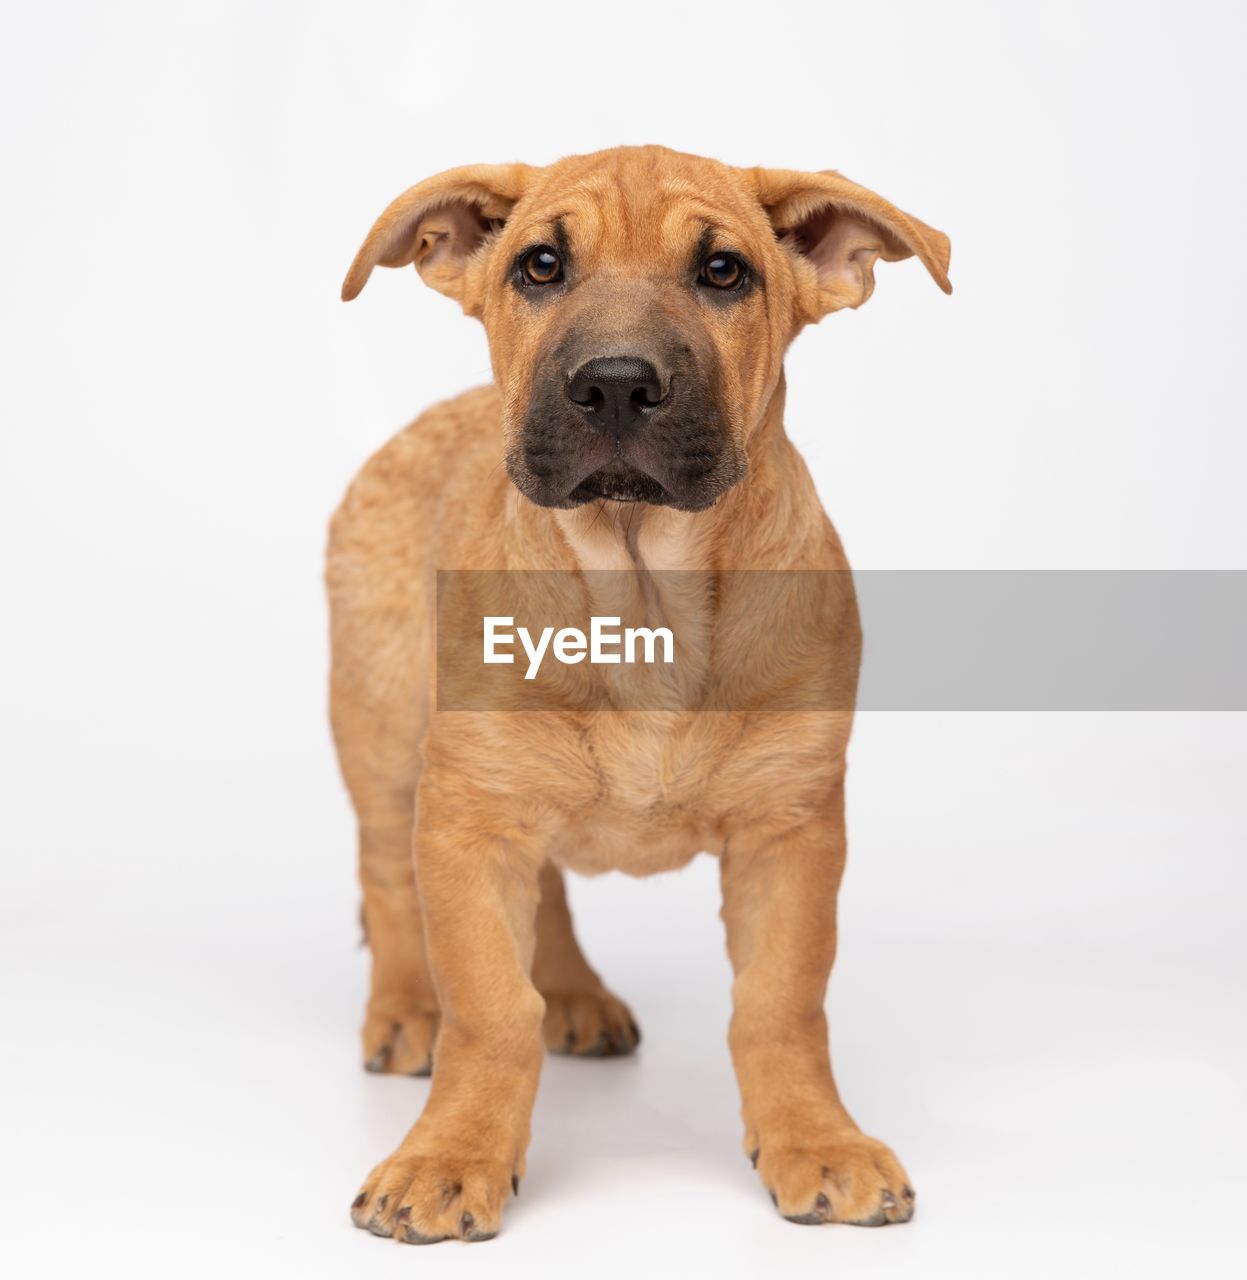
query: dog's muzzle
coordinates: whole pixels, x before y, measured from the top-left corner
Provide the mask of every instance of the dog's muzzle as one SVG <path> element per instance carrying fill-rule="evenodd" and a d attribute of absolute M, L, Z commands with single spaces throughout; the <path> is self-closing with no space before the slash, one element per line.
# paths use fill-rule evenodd
<path fill-rule="evenodd" d="M 660 359 L 638 354 L 606 354 L 567 360 L 567 350 L 552 351 L 534 382 L 525 417 L 507 455 L 507 470 L 520 492 L 542 507 L 571 508 L 599 499 L 662 505 L 692 511 L 707 509 L 744 474 L 744 459 L 714 395 L 714 371 L 694 360 L 686 345 L 672 344 L 672 351 Z"/>

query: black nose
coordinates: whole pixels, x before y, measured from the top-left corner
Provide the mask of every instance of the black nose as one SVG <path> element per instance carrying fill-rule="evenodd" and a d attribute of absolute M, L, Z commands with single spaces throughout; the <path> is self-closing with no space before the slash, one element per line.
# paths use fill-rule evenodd
<path fill-rule="evenodd" d="M 649 413 L 663 401 L 664 393 L 658 372 L 649 361 L 636 357 L 603 357 L 589 360 L 577 370 L 567 385 L 567 396 L 583 409 L 590 425 L 609 431 L 619 437 L 643 423 Z"/>

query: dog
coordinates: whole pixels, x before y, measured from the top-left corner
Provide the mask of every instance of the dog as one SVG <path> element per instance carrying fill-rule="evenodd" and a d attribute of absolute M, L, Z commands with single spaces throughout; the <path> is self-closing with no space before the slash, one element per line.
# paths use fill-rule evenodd
<path fill-rule="evenodd" d="M 331 615 L 331 720 L 342 772 L 358 817 L 363 916 L 373 964 L 362 1046 L 367 1070 L 433 1076 L 425 1109 L 400 1145 L 368 1175 L 350 1210 L 356 1226 L 409 1243 L 493 1238 L 509 1195 L 519 1191 L 543 1051 L 624 1055 L 641 1040 L 633 1014 L 589 965 L 574 934 L 561 873 L 665 872 L 706 851 L 719 858 L 728 949 L 735 974 L 729 1044 L 742 1098 L 745 1150 L 782 1216 L 796 1223 L 898 1224 L 912 1217 L 916 1195 L 896 1155 L 853 1123 L 833 1082 L 823 1001 L 836 947 L 836 900 L 845 860 L 844 773 L 861 636 L 846 559 L 802 460 L 784 432 L 784 352 L 801 328 L 871 297 L 876 262 L 916 258 L 948 293 L 949 239 L 838 173 L 737 167 L 652 146 L 617 148 L 540 167 L 517 163 L 459 167 L 412 186 L 382 212 L 348 270 L 341 296 L 354 299 L 376 266 L 406 267 L 485 324 L 494 382 L 432 408 L 372 456 L 331 520 L 326 573 Z M 501 575 L 540 627 L 554 622 L 529 572 L 619 619 L 677 622 L 695 652 L 681 675 L 642 667 L 563 666 L 538 709 L 520 715 L 524 663 L 506 669 L 497 704 L 461 712 L 440 705 L 438 662 L 481 673 L 478 643 L 447 650 L 439 641 L 439 570 Z M 723 585 L 732 573 L 760 570 L 776 612 L 760 617 L 755 593 Z M 813 608 L 785 574 L 816 575 L 836 584 Z M 777 678 L 790 690 L 821 689 L 820 702 L 768 702 Z M 464 586 L 456 610 L 469 620 L 486 596 Z M 655 699 L 627 700 L 648 680 Z"/>

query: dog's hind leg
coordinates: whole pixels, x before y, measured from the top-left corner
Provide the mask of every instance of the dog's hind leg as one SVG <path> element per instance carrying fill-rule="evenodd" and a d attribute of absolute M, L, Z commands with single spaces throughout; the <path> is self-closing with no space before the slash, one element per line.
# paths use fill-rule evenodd
<path fill-rule="evenodd" d="M 553 1052 L 587 1056 L 613 1056 L 631 1053 L 640 1042 L 640 1033 L 628 1007 L 608 990 L 586 960 L 575 937 L 561 870 L 547 862 L 541 870 L 539 881 L 541 895 L 537 913 L 533 981 L 546 1003 L 542 1033 L 547 1048 Z"/>
<path fill-rule="evenodd" d="M 410 671 L 391 672 L 375 656 L 420 652 L 407 624 L 380 617 L 352 594 L 366 578 L 347 557 L 334 562 L 338 590 L 331 592 L 333 654 L 330 712 L 340 765 L 358 820 L 359 881 L 362 892 L 362 922 L 371 957 L 370 991 L 362 1033 L 363 1063 L 368 1071 L 410 1075 L 429 1075 L 438 1020 L 438 1003 L 430 974 L 414 859 L 415 794 L 419 773 L 419 746 L 424 720 L 419 699 L 409 696 L 415 678 Z"/>
<path fill-rule="evenodd" d="M 438 1023 L 438 1004 L 429 971 L 412 852 L 412 808 L 360 812 L 360 879 L 363 892 L 363 923 L 372 961 L 370 991 L 362 1035 L 363 1063 L 368 1071 L 421 1076 L 430 1074 L 434 1041 Z"/>

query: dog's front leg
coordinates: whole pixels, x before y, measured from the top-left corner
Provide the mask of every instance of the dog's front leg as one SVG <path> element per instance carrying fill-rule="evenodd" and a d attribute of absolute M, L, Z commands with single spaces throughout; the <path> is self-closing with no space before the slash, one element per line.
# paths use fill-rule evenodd
<path fill-rule="evenodd" d="M 483 823 L 480 807 L 446 799 L 428 774 L 420 789 L 416 858 L 430 966 L 442 1010 L 431 1089 L 424 1112 L 395 1153 L 372 1171 L 351 1208 L 355 1225 L 410 1243 L 428 1243 L 453 1237 L 475 1241 L 491 1238 L 499 1229 L 504 1202 L 522 1176 L 541 1061 L 544 1002 L 530 980 L 541 853 Z"/>
<path fill-rule="evenodd" d="M 845 858 L 843 785 L 838 783 L 824 811 L 797 830 L 769 839 L 757 833 L 730 843 L 722 858 L 723 915 L 735 977 L 730 1043 L 742 1098 L 746 1150 L 780 1211 L 789 1220 L 802 1223 L 837 1221 L 871 1226 L 910 1219 L 915 1198 L 902 1166 L 887 1146 L 862 1134 L 841 1103 L 831 1070 L 823 1000 L 836 947 L 836 900 Z"/>

